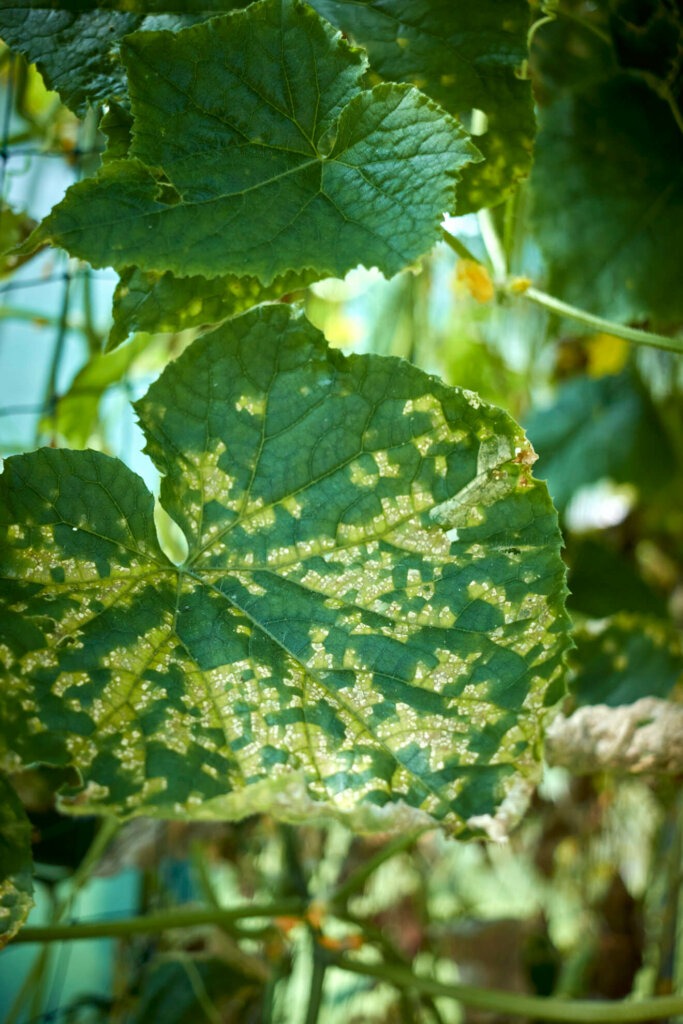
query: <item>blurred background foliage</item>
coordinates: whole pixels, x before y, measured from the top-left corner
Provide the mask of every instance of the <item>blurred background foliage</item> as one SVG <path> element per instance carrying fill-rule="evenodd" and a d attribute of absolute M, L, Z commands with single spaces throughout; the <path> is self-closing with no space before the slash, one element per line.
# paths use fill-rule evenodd
<path fill-rule="evenodd" d="M 539 457 L 535 474 L 547 479 L 564 527 L 572 613 L 577 626 L 567 708 L 603 703 L 616 707 L 646 696 L 679 699 L 683 613 L 683 363 L 673 353 L 643 348 L 549 314 L 504 284 L 520 277 L 606 318 L 675 333 L 683 322 L 679 251 L 683 235 L 680 6 L 673 2 L 563 3 L 534 8 L 529 69 L 540 118 L 533 173 L 505 202 L 482 214 L 448 219 L 445 228 L 471 251 L 465 260 L 444 242 L 417 265 L 389 281 L 363 268 L 288 295 L 342 350 L 399 356 L 506 409 L 525 425 Z M 388 839 L 354 837 L 338 825 L 312 825 L 293 831 L 262 817 L 220 827 L 138 820 L 119 831 L 102 858 L 87 858 L 97 831 L 94 821 L 63 818 L 54 811 L 54 793 L 66 780 L 61 773 L 37 769 L 14 780 L 31 817 L 39 892 L 32 922 L 112 917 L 178 906 L 304 895 L 317 912 L 258 926 L 209 927 L 52 947 L 11 946 L 0 958 L 0 990 L 5 1024 L 30 1021 L 215 1022 L 313 1022 L 311 948 L 379 950 L 387 963 L 408 964 L 439 979 L 529 993 L 605 997 L 672 992 L 683 984 L 682 870 L 683 820 L 679 778 L 583 776 L 551 767 L 522 824 L 505 844 L 456 843 L 434 832 L 405 841 L 394 857 L 384 859 Z M 5 455 L 43 445 L 96 448 L 120 457 L 155 486 L 130 405 L 199 330 L 134 335 L 107 352 L 116 275 L 48 250 L 22 261 L 6 251 L 26 237 L 70 183 L 96 169 L 105 143 L 92 107 L 78 120 L 45 86 L 37 70 L 5 46 L 0 52 L 0 394 L 0 451 Z M 318 1018 L 326 1024 L 378 1021 L 491 1023 L 514 1019 L 408 993 L 329 967 Z M 178 548 L 172 525 L 160 510 L 157 523 L 168 550 Z"/>

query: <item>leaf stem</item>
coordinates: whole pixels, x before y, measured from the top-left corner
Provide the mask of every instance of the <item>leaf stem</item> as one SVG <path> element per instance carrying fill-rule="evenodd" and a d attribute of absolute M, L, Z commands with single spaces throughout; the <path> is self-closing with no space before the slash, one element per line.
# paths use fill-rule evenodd
<path fill-rule="evenodd" d="M 333 964 L 340 969 L 382 980 L 401 988 L 410 988 L 438 997 L 447 997 L 474 1008 L 501 1012 L 508 1016 L 522 1016 L 538 1020 L 566 1022 L 580 1024 L 616 1024 L 664 1019 L 683 1012 L 683 996 L 666 996 L 637 1001 L 608 1002 L 592 1000 L 569 1001 L 550 997 L 527 996 L 516 993 L 456 984 L 446 984 L 431 978 L 422 977 L 403 967 L 381 963 L 362 962 L 342 955 L 334 958 Z"/>
<path fill-rule="evenodd" d="M 170 929 L 183 928 L 206 924 L 214 924 L 218 926 L 227 926 L 244 919 L 304 915 L 306 907 L 300 900 L 284 899 L 273 903 L 245 905 L 241 907 L 220 909 L 210 908 L 179 908 L 138 917 L 106 921 L 81 922 L 68 925 L 56 925 L 44 927 L 25 927 L 11 942 L 48 942 L 97 938 L 124 937 L 131 934 L 141 934 L 159 932 Z"/>
<path fill-rule="evenodd" d="M 319 1017 L 322 1001 L 325 973 L 330 959 L 320 946 L 312 928 L 311 930 L 312 954 L 312 972 L 309 989 L 309 996 L 305 1020 L 305 1024 L 317 1024 Z"/>
<path fill-rule="evenodd" d="M 398 836 L 389 842 L 380 850 L 347 878 L 335 891 L 331 896 L 329 901 L 331 906 L 344 906 L 352 895 L 361 890 L 372 874 L 384 863 L 398 854 L 411 848 L 422 834 L 433 829 L 429 826 Z"/>
<path fill-rule="evenodd" d="M 478 212 L 477 217 L 481 236 L 492 267 L 494 280 L 498 286 L 502 285 L 507 277 L 507 260 L 491 211 L 487 209 L 483 209 Z"/>
<path fill-rule="evenodd" d="M 534 287 L 515 288 L 515 281 L 513 277 L 507 284 L 507 294 L 519 298 L 523 298 L 557 315 L 577 321 L 593 329 L 616 336 L 635 343 L 676 353 L 683 354 L 683 338 L 672 337 L 632 327 L 599 317 L 587 311 L 564 302 Z M 480 211 L 489 215 L 485 218 L 480 217 L 480 229 L 498 284 L 501 285 L 500 272 L 505 267 L 506 258 L 488 211 Z M 478 259 L 461 241 L 442 227 L 442 238 L 458 256 L 482 264 L 482 260 Z"/>
<path fill-rule="evenodd" d="M 683 354 L 683 338 L 674 338 L 631 327 L 599 317 L 584 310 L 561 301 L 533 287 L 529 287 L 517 293 L 520 297 L 536 304 L 559 316 L 567 317 L 594 329 L 640 344 Z"/>
<path fill-rule="evenodd" d="M 478 258 L 456 237 L 442 227 L 441 231 L 442 239 L 460 258 L 470 260 L 481 265 L 482 261 Z"/>

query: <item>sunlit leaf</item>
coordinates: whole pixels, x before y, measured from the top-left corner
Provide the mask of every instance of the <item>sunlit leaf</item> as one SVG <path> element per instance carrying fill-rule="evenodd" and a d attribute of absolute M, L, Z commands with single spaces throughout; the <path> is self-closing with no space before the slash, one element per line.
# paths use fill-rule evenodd
<path fill-rule="evenodd" d="M 97 176 L 75 184 L 34 236 L 33 244 L 51 241 L 98 266 L 128 267 L 187 276 L 254 275 L 266 285 L 285 272 L 316 270 L 319 276 L 341 276 L 360 262 L 393 275 L 425 252 L 437 241 L 441 215 L 452 206 L 458 169 L 478 156 L 461 126 L 424 95 L 405 85 L 382 84 L 369 91 L 361 86 L 366 59 L 310 8 L 294 0 L 263 0 L 242 11 L 176 32 L 142 32 L 126 38 L 120 49 L 128 74 L 134 124 L 130 158 L 107 161 Z"/>
<path fill-rule="evenodd" d="M 21 928 L 33 904 L 32 894 L 33 890 L 32 879 L 33 863 L 31 853 L 31 827 L 22 805 L 10 784 L 0 774 L 0 947 L 4 946 Z"/>
<path fill-rule="evenodd" d="M 97 453 L 46 449 L 7 460 L 2 478 L 5 665 L 2 733 L 16 761 L 77 765 L 86 784 L 74 806 L 83 811 L 236 818 L 265 809 L 291 821 L 330 812 L 361 828 L 396 828 L 409 821 L 439 820 L 452 829 L 484 827 L 523 776 L 535 774 L 545 709 L 562 695 L 562 654 L 568 643 L 559 531 L 546 489 L 529 475 L 532 455 L 522 432 L 506 414 L 393 358 L 341 356 L 305 321 L 282 304 L 260 307 L 198 340 L 166 370 L 137 406 L 150 454 L 162 476 L 161 502 L 186 536 L 190 554 L 180 567 L 163 556 L 154 531 L 152 495 L 122 463 Z"/>

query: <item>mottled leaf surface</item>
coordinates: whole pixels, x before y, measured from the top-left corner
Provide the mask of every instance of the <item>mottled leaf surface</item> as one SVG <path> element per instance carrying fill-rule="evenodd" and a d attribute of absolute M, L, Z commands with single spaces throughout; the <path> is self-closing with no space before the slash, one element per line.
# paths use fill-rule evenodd
<path fill-rule="evenodd" d="M 0 948 L 6 944 L 22 927 L 33 904 L 31 837 L 31 828 L 22 804 L 11 786 L 4 777 L 0 775 Z"/>
<path fill-rule="evenodd" d="M 34 244 L 50 241 L 98 266 L 128 267 L 187 276 L 253 275 L 266 285 L 283 273 L 316 270 L 319 276 L 341 276 L 360 262 L 393 275 L 428 250 L 437 239 L 442 213 L 452 207 L 458 169 L 479 155 L 462 127 L 426 96 L 406 85 L 381 84 L 370 90 L 361 86 L 366 59 L 310 8 L 295 0 L 264 0 L 247 9 L 176 32 L 141 32 L 125 38 L 120 51 L 128 72 L 133 124 L 130 157 L 106 162 L 97 176 L 74 185 L 34 236 Z"/>
<path fill-rule="evenodd" d="M 679 633 L 669 621 L 650 616 L 627 613 L 620 613 L 610 618 L 583 624 L 575 632 L 576 647 L 571 656 L 572 679 L 569 687 L 577 705 L 605 704 L 613 707 L 632 703 L 644 697 L 666 698 L 683 677 L 683 650 Z"/>
<path fill-rule="evenodd" d="M 562 696 L 562 653 L 568 643 L 559 532 L 546 487 L 530 477 L 531 452 L 522 432 L 506 414 L 393 358 L 340 355 L 309 323 L 278 304 L 258 308 L 194 342 L 136 405 L 151 456 L 162 476 L 161 503 L 187 537 L 189 556 L 179 568 L 161 553 L 153 525 L 153 497 L 123 464 L 98 453 L 45 450 L 7 460 L 2 478 L 5 685 L 2 733 L 11 744 L 10 759 L 78 765 L 87 787 L 75 797 L 79 809 L 151 814 L 238 817 L 264 809 L 291 820 L 332 812 L 360 828 L 382 828 L 435 819 L 456 830 L 493 815 L 520 776 L 536 772 L 544 709 Z"/>
<path fill-rule="evenodd" d="M 231 275 L 208 279 L 201 276 L 178 277 L 170 273 L 143 272 L 136 268 L 129 268 L 122 273 L 113 298 L 113 324 L 108 341 L 108 347 L 112 348 L 124 341 L 132 332 L 173 332 L 195 327 L 215 325 L 262 302 L 278 298 L 289 292 L 300 290 L 318 278 L 319 274 L 314 271 L 278 275 L 269 285 L 263 286 L 256 277 Z"/>
<path fill-rule="evenodd" d="M 486 131 L 474 139 L 486 162 L 464 168 L 457 192 L 459 214 L 500 202 L 530 167 L 535 125 L 530 84 L 518 75 L 527 54 L 526 38 L 529 25 L 529 10 L 527 0 L 488 0 L 476 3 L 455 3 L 449 0 L 312 0 L 312 6 L 368 50 L 371 69 L 385 80 L 411 82 L 455 116 L 469 118 L 473 109 L 484 112 L 487 122 Z"/>

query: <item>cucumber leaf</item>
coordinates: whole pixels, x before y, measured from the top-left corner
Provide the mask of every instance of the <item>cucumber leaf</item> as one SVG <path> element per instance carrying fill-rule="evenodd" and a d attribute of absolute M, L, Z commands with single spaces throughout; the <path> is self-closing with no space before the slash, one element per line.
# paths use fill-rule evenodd
<path fill-rule="evenodd" d="M 409 82 L 417 86 L 454 116 L 470 118 L 473 108 L 486 115 L 486 130 L 476 136 L 476 144 L 486 161 L 464 168 L 458 188 L 458 213 L 464 213 L 501 202 L 530 168 L 535 126 L 530 83 L 519 76 L 526 57 L 529 10 L 527 0 L 499 0 L 466 4 L 443 0 L 433 0 L 429 4 L 409 0 L 312 0 L 312 6 L 367 50 L 372 71 L 388 81 Z"/>
<path fill-rule="evenodd" d="M 263 0 L 245 9 L 176 32 L 141 32 L 125 38 L 120 50 L 128 75 L 133 123 L 129 157 L 106 161 L 97 175 L 74 185 L 29 241 L 34 247 L 50 241 L 97 266 L 129 267 L 181 276 L 253 275 L 267 286 L 280 274 L 315 270 L 319 276 L 342 276 L 360 262 L 393 275 L 423 254 L 437 241 L 442 213 L 453 208 L 458 169 L 479 156 L 462 127 L 427 97 L 407 85 L 381 84 L 370 90 L 361 85 L 366 59 L 310 8 L 296 0 Z"/>
<path fill-rule="evenodd" d="M 384 829 L 437 820 L 453 831 L 486 831 L 504 801 L 537 772 L 544 714 L 563 694 L 562 654 L 569 644 L 560 535 L 546 487 L 531 477 L 532 452 L 520 428 L 505 413 L 396 359 L 374 356 L 344 357 L 286 304 L 258 307 L 194 342 L 162 375 L 136 407 L 153 461 L 162 476 L 161 503 L 187 538 L 188 558 L 177 566 L 161 552 L 154 527 L 152 494 L 121 462 L 96 452 L 46 449 L 7 460 L 0 481 L 4 673 L 0 713 L 9 763 L 73 764 L 85 782 L 82 790 L 64 796 L 64 805 L 74 811 L 233 819 L 264 810 L 291 821 L 333 814 L 359 829 Z"/>

